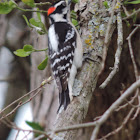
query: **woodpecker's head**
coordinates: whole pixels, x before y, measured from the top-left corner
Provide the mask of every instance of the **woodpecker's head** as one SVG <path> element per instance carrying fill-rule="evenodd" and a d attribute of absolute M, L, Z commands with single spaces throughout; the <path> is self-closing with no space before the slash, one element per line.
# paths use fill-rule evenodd
<path fill-rule="evenodd" d="M 60 22 L 67 21 L 68 20 L 68 16 L 69 10 L 70 0 L 67 4 L 67 2 L 63 0 L 61 1 L 59 1 L 53 4 L 48 10 L 48 15 L 52 23 L 55 22 Z"/>

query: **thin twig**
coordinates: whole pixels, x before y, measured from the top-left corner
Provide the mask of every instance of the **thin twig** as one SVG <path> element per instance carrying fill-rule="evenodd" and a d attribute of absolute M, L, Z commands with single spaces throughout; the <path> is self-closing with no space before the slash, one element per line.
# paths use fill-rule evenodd
<path fill-rule="evenodd" d="M 22 102 L 18 102 L 20 103 L 10 112 L 4 116 L 3 115 L 0 119 L 0 121 L 6 117 L 10 116 L 11 115 L 21 106 Z"/>
<path fill-rule="evenodd" d="M 128 104 L 134 108 L 136 108 L 140 105 L 135 105 L 131 103 L 131 99 L 129 102 L 126 98 L 125 100 Z M 137 89 L 135 93 L 135 96 L 133 96 L 137 98 L 139 93 L 139 89 Z M 133 100 L 133 99 L 132 98 L 132 100 Z"/>
<path fill-rule="evenodd" d="M 17 127 L 14 126 L 10 123 L 5 120 L 2 120 L 0 121 L 8 127 L 11 128 L 18 130 Z"/>
<path fill-rule="evenodd" d="M 112 6 L 111 15 L 109 19 L 109 21 L 107 25 L 107 28 L 104 42 L 104 46 L 103 49 L 104 47 L 103 54 L 103 55 L 101 67 L 102 67 L 100 72 L 99 75 L 100 75 L 104 68 L 106 58 L 108 49 L 109 33 L 110 33 L 111 25 L 113 21 L 114 11 L 116 0 L 113 0 Z"/>
<path fill-rule="evenodd" d="M 10 122 L 6 122 L 6 120 L 1 120 L 1 122 L 7 126 L 7 127 L 12 128 L 16 130 L 25 132 L 34 133 L 42 134 L 43 135 L 51 140 L 52 140 L 48 134 L 46 132 L 38 130 L 32 129 L 34 130 L 26 130 L 18 127 L 16 124 L 12 125 L 14 123 Z"/>
<path fill-rule="evenodd" d="M 128 43 L 130 54 L 134 68 L 134 71 L 135 75 L 137 81 L 138 79 L 138 71 L 134 57 L 134 55 L 131 42 L 131 38 L 137 30 L 139 27 L 138 25 L 136 28 L 135 26 L 135 29 L 131 32 L 127 38 L 128 42 Z"/>
<path fill-rule="evenodd" d="M 124 11 L 127 17 L 128 16 L 130 15 L 127 10 L 126 7 L 122 6 Z"/>
<path fill-rule="evenodd" d="M 35 89 L 27 93 L 21 97 L 10 104 L 0 111 L 0 115 L 1 114 L 10 107 L 16 103 L 20 101 L 22 101 L 20 100 L 26 97 L 40 88 L 40 86 Z"/>
<path fill-rule="evenodd" d="M 124 20 L 128 19 L 135 15 L 136 13 L 137 15 L 140 11 L 140 8 L 128 16 L 122 19 Z"/>
<path fill-rule="evenodd" d="M 17 6 L 16 7 L 16 8 L 22 11 L 27 12 L 34 12 L 47 13 L 47 11 L 42 10 L 38 10 L 26 9 L 21 8 Z"/>
<path fill-rule="evenodd" d="M 47 11 L 41 10 L 36 10 L 28 9 L 24 9 L 18 6 L 18 4 L 13 0 L 12 1 L 15 5 L 17 7 L 14 7 L 22 11 L 27 12 L 34 12 L 47 13 Z"/>
<path fill-rule="evenodd" d="M 103 140 L 107 138 L 112 135 L 116 134 L 117 133 L 125 126 L 128 121 L 134 110 L 134 108 L 132 108 L 122 123 L 121 126 L 111 132 L 99 139 L 97 140 Z"/>
<path fill-rule="evenodd" d="M 137 117 L 140 112 L 140 95 L 138 95 L 138 107 L 135 114 L 134 115 L 132 119 L 133 120 Z"/>
<path fill-rule="evenodd" d="M 0 121 L 5 118 L 8 117 L 14 113 L 18 108 L 27 103 L 31 101 L 34 97 L 40 93 L 42 89 L 39 89 L 33 96 L 26 101 L 22 103 L 23 102 L 19 102 L 19 104 L 10 112 L 4 116 L 3 115 L 0 119 Z"/>
<path fill-rule="evenodd" d="M 18 136 L 20 131 L 18 129 L 15 139 L 16 140 Z"/>
<path fill-rule="evenodd" d="M 56 128 L 56 129 L 52 131 L 55 133 L 56 133 L 64 131 L 73 130 L 82 128 L 93 127 L 96 125 L 96 120 L 95 122 L 91 122 L 87 123 L 79 124 L 69 126 L 60 128 Z"/>
<path fill-rule="evenodd" d="M 16 103 L 19 102 L 19 104 L 22 104 L 21 101 L 24 98 L 31 94 L 31 93 L 35 92 L 40 89 L 46 84 L 50 83 L 53 80 L 50 76 L 47 80 L 45 80 L 41 83 L 41 85 L 35 89 L 27 93 L 18 99 L 13 102 L 6 107 L 0 111 L 0 114 L 2 114 L 5 110 L 7 110 L 7 109 Z M 29 100 L 27 100 L 27 102 L 32 99 L 31 98 Z M 37 94 L 36 94 L 33 97 L 35 97 Z M 26 103 L 25 101 L 23 104 Z M 16 108 L 17 109 L 19 105 Z M 21 106 L 21 105 L 20 105 Z M 15 109 L 14 110 L 15 110 Z"/>
<path fill-rule="evenodd" d="M 45 135 L 39 135 L 39 136 L 33 139 L 34 140 L 40 140 L 45 137 L 43 136 Z"/>
<path fill-rule="evenodd" d="M 113 23 L 114 10 L 116 2 L 116 0 L 114 0 L 112 4 L 111 16 L 108 23 L 106 32 L 105 41 L 104 40 L 105 46 L 108 42 L 109 36 L 109 34 L 111 27 L 112 21 Z"/>
<path fill-rule="evenodd" d="M 133 51 L 131 41 L 131 39 L 134 34 L 138 29 L 140 26 L 136 26 L 134 30 L 130 33 L 128 37 L 127 36 L 128 43 L 130 54 L 132 61 L 134 69 L 134 70 L 136 81 L 139 79 L 138 69 L 136 64 Z M 136 112 L 134 115 L 134 117 L 132 119 L 134 120 L 137 116 L 139 113 L 140 108 L 138 107 L 137 111 Z M 139 89 L 138 88 L 136 92 L 139 93 L 138 98 L 138 106 L 140 105 L 140 99 L 139 101 L 140 95 Z"/>
<path fill-rule="evenodd" d="M 132 99 L 125 104 L 118 107 L 115 111 L 118 111 L 124 108 L 128 105 L 131 105 L 137 97 L 138 96 L 138 92 L 136 90 L 136 94 L 132 97 Z"/>
<path fill-rule="evenodd" d="M 95 138 L 91 140 L 95 140 L 98 134 L 100 126 L 107 120 L 112 113 L 113 112 L 114 112 L 116 108 L 118 108 L 119 105 L 129 96 L 138 88 L 140 87 L 140 79 L 134 83 L 120 96 L 109 108 L 101 117 L 97 122 L 97 123 L 94 129 L 92 134 L 95 134 L 94 136 L 92 135 L 92 138 Z"/>
<path fill-rule="evenodd" d="M 28 135 L 32 132 L 28 132 L 26 135 L 24 132 L 25 136 L 20 140 L 25 140 L 25 138 L 28 140 Z"/>
<path fill-rule="evenodd" d="M 119 11 L 117 15 L 117 19 L 118 31 L 118 38 L 117 42 L 118 46 L 115 56 L 115 61 L 113 70 L 111 72 L 104 82 L 100 85 L 100 88 L 103 88 L 101 89 L 105 88 L 112 79 L 117 72 L 118 72 L 119 68 L 120 58 L 122 50 L 123 40 L 123 32 L 122 23 L 121 12 Z"/>
<path fill-rule="evenodd" d="M 135 119 L 138 115 L 140 112 L 140 106 L 139 106 L 136 111 L 136 112 L 131 120 L 135 120 Z"/>

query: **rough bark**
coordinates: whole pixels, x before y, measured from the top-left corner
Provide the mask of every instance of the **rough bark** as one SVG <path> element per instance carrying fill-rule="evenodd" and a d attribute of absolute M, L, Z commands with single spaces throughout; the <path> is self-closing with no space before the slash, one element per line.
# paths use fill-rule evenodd
<path fill-rule="evenodd" d="M 110 19 L 108 14 L 104 12 L 98 13 L 100 8 L 105 9 L 101 6 L 99 1 L 93 1 L 95 2 L 81 0 L 77 8 L 83 8 L 86 4 L 86 8 L 82 14 L 81 12 L 81 20 L 83 20 L 83 23 L 81 27 L 83 43 L 83 47 L 85 51 L 90 50 L 92 53 L 91 57 L 97 61 L 96 63 L 90 62 L 89 64 L 85 62 L 79 73 L 77 77 L 78 81 L 80 81 L 80 83 L 82 83 L 80 87 L 78 85 L 75 81 L 75 84 L 77 84 L 77 87 L 75 87 L 73 92 L 74 92 L 80 89 L 80 96 L 76 97 L 68 107 L 68 109 L 60 114 L 56 120 L 54 127 L 57 128 L 64 126 L 68 126 L 74 124 L 78 124 L 84 122 L 85 118 L 86 118 L 90 102 L 97 83 L 98 77 L 98 75 L 101 70 L 101 60 L 100 58 L 103 54 L 103 49 L 104 43 L 103 43 L 107 26 L 107 20 L 106 23 L 104 18 L 102 17 Z M 59 133 L 52 139 L 59 140 L 66 140 L 77 139 L 77 130 L 72 130 L 74 131 L 68 131 L 60 133 Z M 112 23 L 111 26 L 111 30 L 109 36 L 111 37 L 114 30 L 113 25 Z M 96 30 L 97 26 L 99 27 L 99 30 Z M 95 22 L 95 18 L 96 20 L 96 24 L 94 24 Z M 102 32 L 101 30 L 102 26 L 103 28 Z M 92 16 L 91 12 L 92 13 L 94 14 Z M 92 48 L 94 48 L 93 52 Z"/>

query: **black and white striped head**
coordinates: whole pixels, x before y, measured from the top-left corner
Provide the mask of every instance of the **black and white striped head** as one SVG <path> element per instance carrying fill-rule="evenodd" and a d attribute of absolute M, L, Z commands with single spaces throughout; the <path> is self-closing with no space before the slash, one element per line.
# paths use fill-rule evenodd
<path fill-rule="evenodd" d="M 62 1 L 57 2 L 52 5 L 48 10 L 48 15 L 51 21 L 51 23 L 58 22 L 60 22 L 67 21 L 69 10 L 69 5 L 66 1 L 62 0 Z"/>

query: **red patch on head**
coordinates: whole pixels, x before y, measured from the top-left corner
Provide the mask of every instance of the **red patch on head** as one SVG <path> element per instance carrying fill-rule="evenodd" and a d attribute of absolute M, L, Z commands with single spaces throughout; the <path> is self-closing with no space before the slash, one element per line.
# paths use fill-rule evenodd
<path fill-rule="evenodd" d="M 54 7 L 50 7 L 48 10 L 48 15 L 47 13 L 48 16 L 55 11 L 56 8 Z"/>

